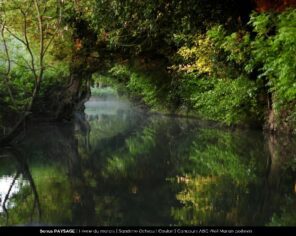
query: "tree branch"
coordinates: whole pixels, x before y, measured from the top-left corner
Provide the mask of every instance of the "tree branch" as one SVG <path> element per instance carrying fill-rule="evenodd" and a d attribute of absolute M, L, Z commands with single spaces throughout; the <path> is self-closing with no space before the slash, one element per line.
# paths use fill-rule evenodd
<path fill-rule="evenodd" d="M 27 34 L 27 17 L 25 12 L 21 9 L 20 10 L 24 18 L 24 28 L 23 32 L 25 40 L 25 45 L 30 55 L 31 59 L 31 66 L 33 70 L 34 71 L 32 71 L 35 78 L 35 83 L 37 79 L 37 73 L 35 67 L 35 61 L 33 53 L 31 49 Z"/>
<path fill-rule="evenodd" d="M 9 77 L 11 70 L 11 61 L 10 57 L 6 40 L 4 33 L 5 27 L 5 20 L 2 24 L 1 31 L 1 35 L 5 51 L 7 62 L 7 69 L 5 75 L 5 81 L 8 91 L 10 98 L 13 104 L 15 104 L 15 100 L 12 93 L 9 83 Z"/>
<path fill-rule="evenodd" d="M 39 42 L 40 46 L 39 57 L 39 67 L 40 65 L 39 75 L 37 78 L 37 83 L 40 83 L 41 79 L 42 79 L 44 67 L 43 63 L 44 53 L 44 37 L 43 20 L 40 11 L 40 7 L 38 3 L 38 0 L 34 0 L 34 4 L 37 12 L 37 16 L 39 31 Z M 44 11 L 45 11 L 46 7 L 45 5 Z"/>

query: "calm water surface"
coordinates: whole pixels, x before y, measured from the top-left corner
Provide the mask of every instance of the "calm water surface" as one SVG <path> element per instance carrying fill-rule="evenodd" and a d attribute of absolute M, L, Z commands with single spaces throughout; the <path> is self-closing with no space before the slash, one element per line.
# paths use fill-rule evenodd
<path fill-rule="evenodd" d="M 124 99 L 115 99 L 105 100 L 93 97 L 86 105 L 85 114 L 76 114 L 74 123 L 54 124 L 36 124 L 28 129 L 19 139 L 17 144 L 10 148 L 1 149 L 0 158 L 0 225 L 92 225 L 96 226 L 173 225 L 296 225 L 296 142 L 294 138 L 265 136 L 259 131 L 234 131 L 218 128 L 212 125 L 190 119 L 168 117 L 157 115 L 147 115 Z"/>

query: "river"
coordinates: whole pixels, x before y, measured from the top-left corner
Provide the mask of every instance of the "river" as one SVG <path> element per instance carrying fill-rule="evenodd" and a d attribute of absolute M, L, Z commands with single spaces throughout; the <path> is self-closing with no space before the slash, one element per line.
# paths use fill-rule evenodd
<path fill-rule="evenodd" d="M 155 115 L 150 115 L 123 98 L 104 99 L 93 96 L 86 104 L 85 113 L 76 113 L 74 122 L 65 122 L 60 124 L 48 123 L 37 123 L 31 126 L 19 137 L 15 145 L 2 151 L 0 155 L 0 225 L 64 225 L 97 226 L 162 226 L 175 225 L 179 226 L 200 225 L 295 225 L 296 217 L 296 138 L 264 135 L 262 131 L 219 128 L 216 124 L 190 119 Z"/>

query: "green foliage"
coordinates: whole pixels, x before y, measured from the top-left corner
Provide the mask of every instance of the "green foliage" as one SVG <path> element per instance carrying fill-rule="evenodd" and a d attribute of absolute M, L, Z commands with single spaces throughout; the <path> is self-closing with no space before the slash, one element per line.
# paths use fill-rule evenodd
<path fill-rule="evenodd" d="M 150 79 L 142 75 L 136 73 L 132 73 L 128 85 L 127 83 L 127 88 L 133 93 L 138 95 L 142 97 L 143 101 L 148 105 L 152 107 L 157 105 L 158 103 L 157 88 L 155 84 L 151 83 Z"/>
<path fill-rule="evenodd" d="M 295 42 L 296 34 L 296 9 L 290 9 L 280 13 L 252 13 L 249 24 L 254 29 L 255 37 L 251 36 L 250 32 L 244 31 L 235 32 L 229 35 L 225 35 L 225 31 L 219 34 L 210 31 L 210 37 L 214 40 L 216 45 L 226 53 L 228 61 L 237 65 L 242 74 L 246 74 L 250 79 L 255 80 L 252 76 L 256 75 L 258 91 L 263 87 L 266 93 L 272 93 L 272 105 L 276 112 L 276 122 L 280 124 L 286 123 L 285 126 L 295 127 L 295 118 L 296 106 L 295 102 L 296 96 L 296 86 L 295 81 L 296 66 L 294 62 L 296 59 L 296 46 Z"/>
<path fill-rule="evenodd" d="M 236 124 L 255 122 L 261 119 L 260 115 L 261 109 L 259 102 L 257 101 L 258 91 L 260 87 L 256 82 L 249 80 L 248 75 L 243 69 L 246 59 L 245 57 L 246 45 L 249 41 L 248 35 L 239 41 L 237 34 L 232 34 L 228 36 L 222 26 L 215 26 L 205 33 L 207 34 L 197 35 L 192 46 L 182 46 L 178 52 L 178 63 L 171 67 L 180 76 L 179 82 L 182 93 L 180 95 L 185 105 L 196 111 L 201 117 L 209 119 L 221 121 L 229 125 Z"/>
<path fill-rule="evenodd" d="M 118 65 L 114 65 L 109 71 L 110 74 L 115 77 L 121 81 L 128 81 L 130 77 L 131 73 L 131 71 L 129 67 L 125 65 L 116 64 Z"/>
<path fill-rule="evenodd" d="M 227 124 L 234 124 L 261 121 L 265 113 L 268 93 L 272 93 L 272 103 L 277 115 L 277 123 L 285 122 L 285 126 L 295 127 L 296 95 L 295 78 L 296 70 L 295 63 L 296 47 L 295 43 L 296 33 L 295 29 L 296 15 L 296 10 L 291 9 L 279 14 L 269 13 L 252 14 L 249 24 L 253 27 L 255 35 L 243 28 L 231 33 L 220 25 L 212 27 L 204 34 L 198 34 L 178 50 L 177 55 L 173 58 L 175 62 L 170 68 L 177 74 L 182 100 L 187 106 L 194 109 L 203 117 L 221 121 Z"/>
<path fill-rule="evenodd" d="M 253 14 L 251 18 L 250 23 L 254 28 L 257 35 L 255 39 L 251 44 L 252 49 L 251 54 L 257 64 L 262 64 L 261 72 L 261 76 L 269 79 L 270 90 L 274 95 L 275 108 L 279 110 L 282 107 L 284 107 L 294 100 L 296 99 L 296 84 L 295 79 L 296 67 L 295 63 L 296 57 L 296 10 L 289 10 L 275 16 L 268 14 L 261 15 Z"/>
<path fill-rule="evenodd" d="M 116 86 L 120 94 L 127 90 L 130 95 L 146 104 L 152 109 L 180 113 L 190 112 L 203 118 L 220 121 L 228 125 L 262 123 L 270 108 L 275 109 L 275 119 L 281 125 L 295 130 L 296 118 L 295 50 L 296 26 L 296 9 L 288 9 L 282 12 L 250 13 L 252 8 L 251 1 L 238 2 L 233 0 L 222 1 L 190 0 L 185 2 L 180 0 L 167 1 L 105 0 L 69 1 L 36 1 L 42 9 L 44 28 L 44 46 L 49 45 L 46 56 L 40 54 L 40 32 L 33 1 L 12 1 L 4 0 L 0 7 L 1 14 L 0 23 L 5 26 L 3 42 L 6 40 L 11 56 L 12 63 L 7 82 L 0 83 L 1 104 L 15 110 L 22 110 L 29 101 L 37 80 L 32 63 L 36 66 L 35 73 L 44 69 L 40 94 L 45 100 L 52 89 L 67 83 L 66 77 L 71 73 L 70 68 L 77 67 L 96 67 L 100 74 L 101 65 L 91 65 L 92 56 L 100 58 L 112 67 L 105 75 L 104 81 L 108 76 L 116 79 L 111 84 Z M 5 74 L 8 58 L 2 45 L 0 51 L 0 73 Z M 85 50 L 92 51 L 91 56 L 86 59 L 80 58 Z M 23 33 L 26 33 L 31 50 L 21 40 L 26 40 Z M 94 91 L 93 94 L 105 96 L 106 91 Z M 77 57 L 70 66 L 71 55 L 76 52 Z M 93 32 L 81 32 L 87 25 Z M 39 65 L 40 59 L 44 58 L 44 66 Z"/>
<path fill-rule="evenodd" d="M 216 23 L 220 23 L 228 21 L 229 26 L 233 25 L 238 17 L 244 19 L 251 9 L 249 0 L 239 4 L 233 0 L 226 0 L 222 3 L 221 1 L 217 0 L 208 1 L 204 0 L 189 0 L 185 2 L 181 0 L 165 1 L 166 0 L 148 1 L 144 1 L 128 0 L 124 1 L 116 0 L 95 0 L 93 14 L 90 18 L 93 27 L 98 33 L 101 40 L 107 42 L 111 48 L 115 48 L 133 54 L 139 54 L 143 52 L 148 52 L 152 54 L 160 54 L 167 56 L 173 51 L 170 47 L 174 45 L 174 39 L 181 35 L 190 35 L 193 33 L 204 31 L 207 26 Z"/>
<path fill-rule="evenodd" d="M 67 26 L 62 28 L 62 21 L 65 17 L 63 10 L 65 6 L 70 3 L 64 4 L 60 1 L 51 0 L 47 1 L 30 1 L 26 0 L 22 1 L 7 1 L 5 0 L 0 2 L 0 26 L 1 30 L 0 43 L 0 97 L 6 102 L 1 112 L 13 110 L 17 113 L 21 113 L 28 108 L 35 98 L 47 100 L 49 91 L 55 88 L 59 87 L 67 82 L 65 78 L 69 76 L 69 60 L 71 53 L 72 42 L 70 36 L 72 31 Z M 42 109 L 38 101 L 38 109 Z M 10 126 L 14 125 L 12 120 Z M 37 91 L 35 96 L 33 91 Z"/>
<path fill-rule="evenodd" d="M 215 80 L 215 83 L 213 85 L 213 89 L 199 93 L 193 93 L 191 98 L 194 103 L 194 107 L 203 117 L 222 121 L 229 125 L 232 124 L 237 124 L 246 122 L 251 121 L 252 117 L 258 117 L 258 108 L 256 98 L 256 88 L 255 83 L 244 78 L 240 78 L 235 80 Z"/>
<path fill-rule="evenodd" d="M 113 77 L 119 84 L 123 84 L 131 97 L 136 99 L 140 99 L 144 104 L 148 105 L 151 109 L 156 110 L 160 110 L 164 111 L 169 103 L 169 97 L 166 96 L 168 92 L 166 89 L 166 82 L 159 80 L 159 75 L 160 77 L 162 73 L 142 71 L 127 65 L 116 65 L 109 70 L 109 76 Z"/>

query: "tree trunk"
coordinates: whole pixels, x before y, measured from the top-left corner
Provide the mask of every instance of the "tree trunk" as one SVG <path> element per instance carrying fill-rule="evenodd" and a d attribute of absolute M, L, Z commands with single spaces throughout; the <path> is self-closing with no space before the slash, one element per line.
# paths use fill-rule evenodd
<path fill-rule="evenodd" d="M 83 108 L 84 102 L 86 102 L 90 95 L 90 81 L 92 73 L 96 70 L 97 63 L 96 59 L 93 58 L 92 54 L 96 49 L 97 35 L 89 28 L 88 23 L 81 19 L 73 19 L 74 29 L 72 37 L 74 44 L 72 57 L 70 69 L 70 82 L 68 86 L 64 89 L 58 97 L 57 106 L 55 114 L 55 118 L 58 120 L 66 119 L 68 120 L 73 117 L 73 111 Z"/>

